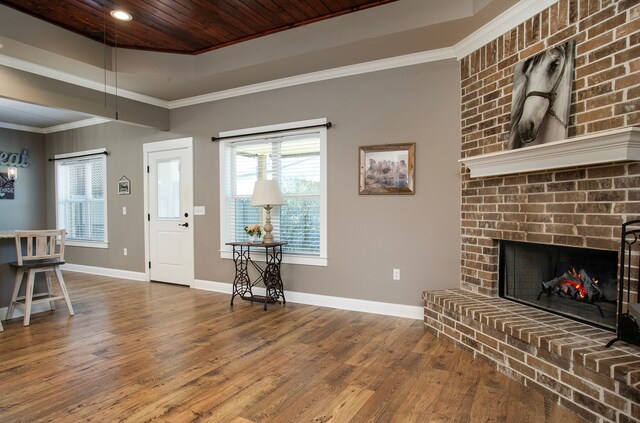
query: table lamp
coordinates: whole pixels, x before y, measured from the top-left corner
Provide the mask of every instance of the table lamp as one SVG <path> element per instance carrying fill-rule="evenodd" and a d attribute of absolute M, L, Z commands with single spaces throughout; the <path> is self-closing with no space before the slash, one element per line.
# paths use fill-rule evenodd
<path fill-rule="evenodd" d="M 264 207 L 266 211 L 266 222 L 264 226 L 265 234 L 263 238 L 263 243 L 274 243 L 272 232 L 273 228 L 271 221 L 271 209 L 275 206 L 284 204 L 284 199 L 279 186 L 278 181 L 272 180 L 257 180 L 255 183 L 251 201 L 251 205 Z"/>

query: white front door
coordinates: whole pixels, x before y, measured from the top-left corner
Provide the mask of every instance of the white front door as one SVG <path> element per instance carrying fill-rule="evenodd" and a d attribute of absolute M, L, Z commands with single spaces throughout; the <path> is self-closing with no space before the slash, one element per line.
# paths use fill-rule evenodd
<path fill-rule="evenodd" d="M 172 283 L 191 286 L 194 280 L 193 176 L 191 138 L 149 144 L 145 144 L 145 157 L 147 173 L 147 199 L 148 249 L 148 280 Z"/>

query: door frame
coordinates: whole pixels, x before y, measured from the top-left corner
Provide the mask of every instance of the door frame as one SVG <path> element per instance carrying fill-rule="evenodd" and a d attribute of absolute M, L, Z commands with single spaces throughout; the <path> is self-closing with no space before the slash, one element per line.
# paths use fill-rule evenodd
<path fill-rule="evenodd" d="M 168 151 L 182 149 L 187 149 L 188 155 L 192 163 L 191 170 L 190 183 L 194 194 L 194 177 L 195 169 L 193 165 L 193 137 L 186 137 L 177 139 L 147 143 L 143 144 L 143 169 L 144 191 L 144 215 L 148 217 L 150 213 L 149 196 L 149 174 L 147 170 L 149 165 L 149 153 Z M 144 268 L 147 282 L 151 282 L 149 265 L 150 259 L 150 223 L 148 218 L 144 220 L 144 234 L 145 256 Z M 193 287 L 195 279 L 195 219 L 193 219 L 192 229 L 189 236 L 191 237 L 190 242 L 193 246 L 193 253 L 189 265 L 189 287 Z M 191 202 L 189 206 L 190 213 L 193 217 L 193 206 L 195 202 L 194 195 L 192 195 Z"/>

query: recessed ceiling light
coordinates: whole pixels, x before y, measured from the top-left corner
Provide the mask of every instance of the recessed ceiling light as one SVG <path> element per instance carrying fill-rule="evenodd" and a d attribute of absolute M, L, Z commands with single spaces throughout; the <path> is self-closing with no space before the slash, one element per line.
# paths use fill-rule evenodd
<path fill-rule="evenodd" d="M 116 19 L 123 21 L 128 21 L 132 20 L 132 15 L 122 10 L 114 10 L 110 12 L 111 16 L 115 18 Z"/>

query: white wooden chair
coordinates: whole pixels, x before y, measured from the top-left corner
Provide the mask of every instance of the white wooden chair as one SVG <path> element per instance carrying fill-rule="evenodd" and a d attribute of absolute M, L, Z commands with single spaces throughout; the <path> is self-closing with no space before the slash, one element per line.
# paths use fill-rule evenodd
<path fill-rule="evenodd" d="M 9 263 L 16 268 L 16 274 L 11 301 L 7 311 L 7 320 L 12 318 L 16 306 L 24 308 L 24 326 L 29 325 L 31 310 L 33 304 L 45 302 L 49 302 L 51 310 L 55 310 L 55 300 L 64 299 L 70 315 L 75 315 L 59 265 L 64 264 L 65 230 L 43 230 L 39 231 L 16 231 L 15 237 L 16 243 L 17 262 Z M 34 286 L 35 274 L 45 272 L 47 292 L 34 295 Z M 55 272 L 62 295 L 53 296 L 51 272 Z M 25 275 L 28 276 L 23 296 L 18 297 Z"/>

